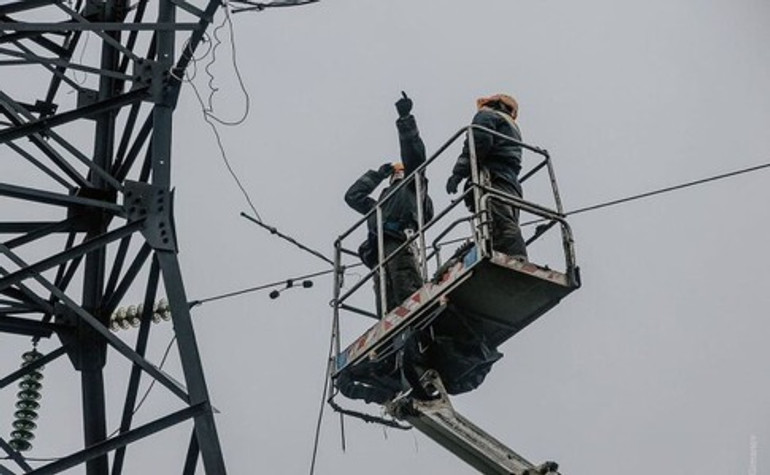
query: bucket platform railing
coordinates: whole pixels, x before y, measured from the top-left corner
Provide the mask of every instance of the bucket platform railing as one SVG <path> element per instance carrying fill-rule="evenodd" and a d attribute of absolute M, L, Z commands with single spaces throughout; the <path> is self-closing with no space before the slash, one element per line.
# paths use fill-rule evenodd
<path fill-rule="evenodd" d="M 533 146 L 480 126 L 471 125 L 461 129 L 454 134 L 412 174 L 403 180 L 367 214 L 362 217 L 338 237 L 334 244 L 335 281 L 332 305 L 334 309 L 334 323 L 336 328 L 342 311 L 355 313 L 380 319 L 384 316 L 349 303 L 365 283 L 373 279 L 376 274 L 384 278 L 385 266 L 397 253 L 412 245 L 416 248 L 423 280 L 427 282 L 431 277 L 430 272 L 439 268 L 442 263 L 442 251 L 446 246 L 460 242 L 471 242 L 478 247 L 481 257 L 490 257 L 492 252 L 490 237 L 489 200 L 499 200 L 511 204 L 522 212 L 533 216 L 534 220 L 524 223 L 523 228 L 530 224 L 538 224 L 536 230 L 526 241 L 527 247 L 557 225 L 561 235 L 565 273 L 576 286 L 579 279 L 577 271 L 572 231 L 565 218 L 551 157 L 546 150 Z M 425 176 L 435 161 L 447 157 L 445 152 L 463 136 L 467 135 L 470 147 L 471 174 L 468 187 L 446 207 L 437 211 L 432 220 L 425 222 L 422 201 L 418 199 L 418 229 L 400 246 L 388 255 L 384 254 L 382 243 L 383 235 L 382 206 L 402 187 L 415 185 L 418 197 L 427 186 Z M 520 180 L 524 184 L 545 170 L 552 195 L 553 204 L 552 208 L 515 196 L 506 194 L 483 183 L 473 142 L 472 130 L 482 131 L 503 140 L 512 142 L 541 158 L 533 166 L 522 174 Z M 378 264 L 354 284 L 345 289 L 345 270 L 361 264 L 356 250 L 362 239 L 359 235 L 366 232 L 366 224 L 371 215 L 376 216 L 379 248 Z M 468 212 L 459 218 L 449 219 L 452 212 L 456 213 L 469 195 L 473 201 L 475 213 Z M 443 241 L 458 225 L 464 223 L 468 225 L 468 233 L 461 238 Z M 385 302 L 385 279 L 380 277 L 379 297 Z M 525 154 L 524 165 L 530 158 Z"/>

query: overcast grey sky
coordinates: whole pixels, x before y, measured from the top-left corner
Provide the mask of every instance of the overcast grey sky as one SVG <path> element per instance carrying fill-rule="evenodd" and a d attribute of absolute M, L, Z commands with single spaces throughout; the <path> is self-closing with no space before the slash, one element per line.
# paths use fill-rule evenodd
<path fill-rule="evenodd" d="M 341 200 L 346 188 L 365 170 L 398 158 L 394 103 L 404 89 L 415 101 L 414 112 L 430 154 L 473 116 L 476 97 L 503 91 L 520 101 L 520 121 L 525 141 L 548 148 L 553 158 L 565 207 L 569 210 L 770 161 L 770 4 L 766 0 L 613 2 L 608 0 L 573 2 L 555 0 L 421 1 L 326 0 L 304 7 L 234 16 L 237 60 L 251 104 L 247 120 L 236 128 L 220 128 L 225 151 L 265 222 L 330 255 L 334 239 L 358 218 Z M 454 398 L 456 409 L 532 461 L 558 460 L 565 475 L 685 473 L 748 474 L 751 436 L 756 437 L 759 474 L 770 468 L 770 344 L 767 208 L 770 172 L 762 171 L 571 218 L 584 286 L 500 349 L 506 355 L 477 391 Z M 228 467 L 231 473 L 299 474 L 308 472 L 329 344 L 331 280 L 321 277 L 310 290 L 291 290 L 275 301 L 262 292 L 206 304 L 192 310 Z M 224 165 L 218 147 L 190 87 L 184 88 L 177 112 L 173 161 L 180 259 L 191 300 L 326 269 L 326 265 L 238 216 L 248 206 Z M 346 418 L 347 452 L 341 452 L 338 417 L 326 408 L 316 470 L 319 475 L 422 473 L 471 474 L 473 470 L 417 432 L 398 432 Z M 76 379 L 63 362 L 48 369 L 35 456 L 57 455 L 80 442 L 79 432 L 60 429 L 79 420 L 65 408 L 78 405 Z M 177 473 L 188 433 L 178 431 L 131 447 L 129 473 Z M 245 109 L 226 44 L 213 68 L 220 90 L 215 98 L 216 114 L 235 121 Z M 435 201 L 448 203 L 442 187 L 455 156 L 449 156 L 428 172 Z M 2 352 L 12 369 L 29 343 L 3 335 Z M 156 388 L 142 412 L 165 411 L 173 399 Z M 10 431 L 13 395 L 0 395 L 0 431 Z M 151 356 L 159 359 L 171 334 L 161 329 L 151 342 Z M 342 322 L 351 335 L 364 330 L 371 322 L 352 316 Z M 177 357 L 171 357 L 169 372 L 179 374 Z M 206 88 L 201 69 L 194 83 Z"/>

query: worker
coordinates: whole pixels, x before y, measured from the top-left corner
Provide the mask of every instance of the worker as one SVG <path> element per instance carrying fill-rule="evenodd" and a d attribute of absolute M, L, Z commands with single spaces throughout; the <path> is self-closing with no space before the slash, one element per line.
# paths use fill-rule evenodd
<path fill-rule="evenodd" d="M 384 271 L 386 304 L 385 313 L 397 306 L 424 284 L 420 271 L 416 246 L 414 242 L 397 253 L 389 260 L 386 259 L 412 235 L 418 230 L 417 186 L 414 179 L 397 190 L 391 197 L 387 196 L 401 181 L 410 176 L 426 160 L 424 144 L 419 134 L 415 118 L 411 113 L 413 102 L 402 90 L 402 96 L 395 104 L 398 114 L 396 124 L 399 135 L 401 162 L 383 164 L 376 170 L 368 170 L 346 191 L 345 200 L 348 205 L 360 213 L 367 214 L 379 204 L 382 210 L 384 256 L 387 261 L 383 267 Z M 373 270 L 378 264 L 378 234 L 376 212 L 370 215 L 367 222 L 368 236 L 359 249 L 359 255 L 366 266 Z M 423 224 L 433 218 L 433 205 L 427 193 L 428 180 L 420 173 L 422 197 Z M 380 298 L 379 271 L 374 279 L 378 318 L 382 318 L 383 313 Z M 375 201 L 370 195 L 387 178 L 389 182 Z"/>
<path fill-rule="evenodd" d="M 521 185 L 518 180 L 518 175 L 521 169 L 522 149 L 518 144 L 483 131 L 474 129 L 473 134 L 477 159 L 482 183 L 496 190 L 519 198 L 523 196 Z M 519 226 L 519 208 L 498 199 L 492 199 L 488 201 L 491 215 L 491 236 L 493 249 L 521 260 L 527 260 L 526 245 Z M 521 133 L 516 121 L 518 114 L 518 103 L 513 97 L 503 94 L 498 94 L 477 100 L 477 111 L 471 124 L 492 130 L 521 142 Z M 460 182 L 471 176 L 469 144 L 467 138 L 446 185 L 446 189 L 449 194 L 457 193 Z M 470 184 L 466 180 L 465 189 Z"/>

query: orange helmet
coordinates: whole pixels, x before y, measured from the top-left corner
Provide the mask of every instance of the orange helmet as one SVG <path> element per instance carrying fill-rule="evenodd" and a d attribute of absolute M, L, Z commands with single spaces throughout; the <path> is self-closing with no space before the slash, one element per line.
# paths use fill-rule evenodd
<path fill-rule="evenodd" d="M 510 109 L 510 115 L 515 119 L 517 118 L 518 112 L 519 107 L 517 102 L 512 96 L 504 94 L 496 94 L 491 96 L 477 99 L 477 108 L 481 109 L 483 107 L 495 102 L 499 102 L 503 104 Z"/>

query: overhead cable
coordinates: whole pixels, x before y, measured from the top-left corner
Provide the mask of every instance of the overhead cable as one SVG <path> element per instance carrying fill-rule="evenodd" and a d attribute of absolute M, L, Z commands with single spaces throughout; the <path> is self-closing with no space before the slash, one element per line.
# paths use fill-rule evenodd
<path fill-rule="evenodd" d="M 293 244 L 299 248 L 315 256 L 333 266 L 334 266 L 334 262 L 330 259 L 318 251 L 312 249 L 300 243 L 293 238 L 282 233 L 275 228 L 266 224 L 260 219 L 256 219 L 241 211 L 241 216 L 258 225 L 266 229 L 272 234 L 277 236 Z"/>
<path fill-rule="evenodd" d="M 268 230 L 274 235 L 291 243 L 301 249 L 323 260 L 329 265 L 333 265 L 333 261 L 321 253 L 302 244 L 292 237 L 278 231 L 275 227 L 265 224 L 252 199 L 232 165 L 227 155 L 222 138 L 217 127 L 216 123 L 226 126 L 236 126 L 242 124 L 248 116 L 250 111 L 250 98 L 237 63 L 236 47 L 234 27 L 231 19 L 229 1 L 225 1 L 225 20 L 215 28 L 213 35 L 215 44 L 211 46 L 204 56 L 211 54 L 211 58 L 207 63 L 204 69 L 208 77 L 208 86 L 210 91 L 205 101 L 195 84 L 188 80 L 201 108 L 204 119 L 209 125 L 214 133 L 221 156 L 226 167 L 248 204 L 256 219 L 243 213 L 241 215 Z M 236 76 L 245 98 L 246 106 L 243 114 L 239 119 L 232 121 L 225 120 L 214 114 L 213 97 L 219 90 L 214 84 L 214 74 L 209 70 L 216 60 L 216 50 L 221 44 L 218 33 L 227 24 L 230 30 L 231 57 Z M 193 66 L 197 60 L 203 59 L 192 57 Z"/>
<path fill-rule="evenodd" d="M 196 86 L 192 83 L 190 83 L 197 99 L 202 107 L 204 119 L 209 125 L 214 133 L 217 144 L 220 151 L 220 155 L 226 168 L 238 187 L 251 209 L 261 222 L 261 217 L 254 204 L 249 194 L 243 185 L 238 175 L 233 168 L 226 153 L 222 139 L 215 123 L 211 120 L 211 116 L 206 113 L 203 101 Z"/>
<path fill-rule="evenodd" d="M 314 475 L 320 440 L 321 427 L 323 419 L 324 411 L 330 390 L 330 385 L 335 339 L 335 335 L 333 331 L 330 340 L 329 353 L 327 358 L 327 362 L 319 410 L 316 422 L 314 437 L 313 449 L 311 458 L 309 475 Z"/>
<path fill-rule="evenodd" d="M 233 64 L 236 65 L 236 75 L 246 98 L 247 107 L 242 117 L 235 121 L 230 122 L 219 118 L 213 113 L 212 98 L 218 89 L 213 88 L 206 102 L 195 84 L 188 79 L 189 83 L 200 106 L 204 120 L 208 123 L 214 133 L 221 157 L 224 163 L 226 168 L 240 190 L 254 214 L 261 220 L 260 215 L 255 206 L 251 198 L 231 164 L 228 157 L 220 134 L 215 122 L 228 126 L 238 125 L 244 122 L 249 112 L 249 96 L 244 84 L 237 65 L 234 35 L 230 18 L 229 10 L 225 7 L 225 18 L 221 24 L 215 29 L 215 33 L 226 24 L 230 24 L 231 32 L 230 37 L 232 48 Z M 208 62 L 204 69 L 211 79 L 208 82 L 209 87 L 212 87 L 213 81 L 213 76 L 209 69 L 215 56 L 215 49 L 222 43 L 216 36 L 217 44 L 208 49 L 204 57 L 211 52 L 212 60 Z M 191 57 L 192 63 L 197 66 L 195 62 L 203 58 L 197 58 Z"/>
<path fill-rule="evenodd" d="M 258 2 L 250 0 L 230 0 L 234 3 L 236 3 L 247 6 L 232 9 L 234 13 L 238 13 L 250 11 L 262 11 L 269 8 L 282 7 L 288 7 L 299 6 L 317 2 L 320 0 L 276 0 L 269 2 Z"/>
<path fill-rule="evenodd" d="M 567 212 L 565 216 L 574 215 L 628 202 L 639 199 L 718 180 L 763 169 L 770 167 L 770 163 L 767 163 L 714 176 L 656 190 L 577 209 Z M 199 305 L 207 302 L 237 296 L 248 293 L 275 287 L 282 285 L 290 281 L 297 281 L 329 274 L 333 272 L 332 269 L 274 282 L 198 300 L 191 302 L 191 306 Z M 256 220 L 244 213 L 240 214 L 246 218 L 267 229 L 272 233 L 291 241 L 290 237 L 283 235 L 276 229 Z M 346 267 L 348 268 L 359 266 L 361 263 Z M 315 253 L 312 249 L 305 248 L 308 252 Z M 325 257 L 319 255 L 323 260 L 328 261 Z M 299 246 L 304 248 L 301 244 L 295 243 Z M 534 222 L 521 224 L 533 224 Z M 456 241 L 463 241 L 463 238 Z M 446 241 L 450 243 L 454 241 Z"/>
<path fill-rule="evenodd" d="M 207 106 L 204 108 L 205 114 L 215 121 L 226 126 L 236 126 L 241 124 L 247 119 L 250 112 L 250 96 L 244 82 L 238 65 L 235 36 L 235 30 L 232 22 L 229 1 L 225 0 L 225 18 L 223 22 L 214 29 L 213 34 L 215 44 L 211 48 L 211 57 L 205 66 L 204 70 L 209 78 L 208 80 L 209 94 L 207 98 Z M 245 99 L 244 103 L 245 107 L 244 111 L 240 118 L 231 121 L 220 118 L 214 114 L 213 99 L 219 89 L 214 83 L 215 79 L 214 75 L 209 69 L 216 63 L 216 52 L 222 42 L 218 35 L 220 30 L 226 25 L 228 25 L 229 35 L 229 39 L 231 50 L 231 62 L 238 82 Z"/>
<path fill-rule="evenodd" d="M 734 171 L 714 176 L 660 189 L 631 196 L 581 208 L 565 213 L 565 216 L 569 216 L 629 202 L 640 199 L 673 191 L 702 184 L 738 175 L 756 171 L 770 167 L 770 163 L 763 164 Z"/>
<path fill-rule="evenodd" d="M 153 378 L 146 389 L 143 395 L 135 405 L 135 406 L 131 414 L 135 415 L 146 401 L 155 384 L 157 380 Z M 163 369 L 173 344 L 176 340 L 177 336 L 175 334 L 170 340 L 164 352 L 161 360 L 158 366 L 159 370 Z M 119 433 L 121 429 L 117 428 L 107 437 L 108 439 L 113 437 Z"/>
<path fill-rule="evenodd" d="M 244 294 L 285 285 L 289 282 L 299 281 L 316 277 L 332 273 L 334 269 L 329 269 L 289 279 L 285 279 L 280 281 L 248 288 L 236 291 L 221 294 L 205 298 L 192 301 L 188 304 L 191 308 L 205 303 L 237 296 Z"/>

